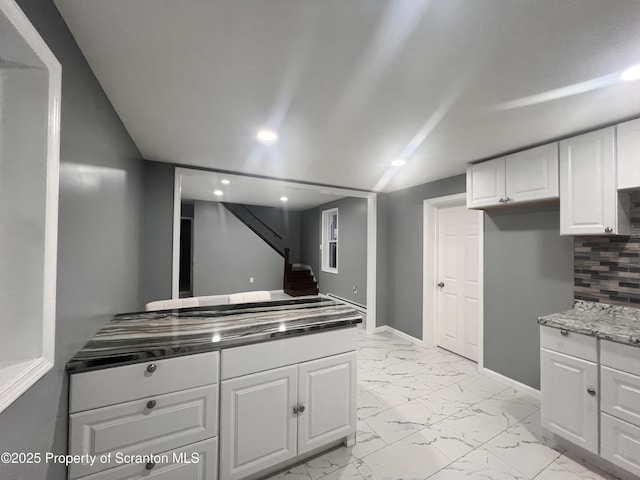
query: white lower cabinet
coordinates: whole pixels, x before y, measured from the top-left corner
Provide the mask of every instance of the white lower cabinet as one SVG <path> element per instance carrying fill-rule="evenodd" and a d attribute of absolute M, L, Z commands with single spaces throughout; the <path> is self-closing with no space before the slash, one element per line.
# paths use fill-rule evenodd
<path fill-rule="evenodd" d="M 640 477 L 640 347 L 636 347 L 603 340 L 600 343 L 601 358 L 600 375 L 602 393 L 601 412 L 601 454 L 604 458 Z"/>
<path fill-rule="evenodd" d="M 542 348 L 541 353 L 541 383 L 542 403 L 541 420 L 544 427 L 579 446 L 593 453 L 598 453 L 598 401 L 597 396 L 598 372 L 596 363 Z"/>
<path fill-rule="evenodd" d="M 541 325 L 541 422 L 543 427 L 575 444 L 640 477 L 640 347 L 632 346 L 595 338 Z"/>
<path fill-rule="evenodd" d="M 238 480 L 355 433 L 356 427 L 356 352 L 350 352 L 225 380 L 221 382 L 220 458 L 220 480 Z"/>
<path fill-rule="evenodd" d="M 89 455 L 96 459 L 93 463 L 71 463 L 68 469 L 68 479 L 96 480 L 147 479 L 213 480 L 217 479 L 217 454 L 219 379 L 219 351 L 75 374 L 71 376 L 69 430 L 69 455 Z"/>

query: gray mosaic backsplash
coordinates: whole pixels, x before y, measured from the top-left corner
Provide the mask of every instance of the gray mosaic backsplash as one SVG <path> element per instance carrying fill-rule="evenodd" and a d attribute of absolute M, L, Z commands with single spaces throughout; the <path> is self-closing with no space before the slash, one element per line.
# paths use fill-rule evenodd
<path fill-rule="evenodd" d="M 574 241 L 574 296 L 576 300 L 581 300 L 606 303 L 640 308 L 640 191 L 631 195 L 632 206 L 631 211 L 632 235 L 628 237 L 608 237 L 590 236 L 576 237 Z"/>

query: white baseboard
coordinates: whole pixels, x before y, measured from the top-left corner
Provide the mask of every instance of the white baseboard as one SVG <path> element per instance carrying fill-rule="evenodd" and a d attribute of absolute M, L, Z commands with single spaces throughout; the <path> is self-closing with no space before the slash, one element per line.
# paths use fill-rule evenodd
<path fill-rule="evenodd" d="M 535 389 L 529 386 L 512 379 L 496 372 L 486 368 L 484 368 L 481 373 L 481 374 L 506 385 L 512 388 L 536 399 L 541 401 L 541 394 L 540 390 Z"/>
<path fill-rule="evenodd" d="M 388 332 L 402 339 L 406 340 L 419 346 L 424 347 L 423 341 L 405 333 L 394 328 L 389 326 L 380 326 L 375 329 L 375 333 Z"/>

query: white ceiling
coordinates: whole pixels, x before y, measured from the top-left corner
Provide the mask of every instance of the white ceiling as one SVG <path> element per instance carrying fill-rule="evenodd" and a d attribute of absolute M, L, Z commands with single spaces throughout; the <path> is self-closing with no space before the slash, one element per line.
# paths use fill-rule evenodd
<path fill-rule="evenodd" d="M 623 83 L 617 79 L 622 70 L 640 62 L 640 3 L 636 0 L 355 0 L 55 0 L 90 65 L 145 159 L 362 189 L 391 191 L 464 172 L 467 163 L 640 114 L 640 81 Z M 255 142 L 256 129 L 267 126 L 279 131 L 280 142 L 268 148 Z M 399 155 L 408 158 L 405 167 L 391 169 L 390 162 Z"/>
<path fill-rule="evenodd" d="M 181 196 L 182 201 L 198 200 L 205 201 L 214 201 L 284 208 L 297 211 L 304 210 L 349 196 L 360 196 L 359 192 L 347 191 L 338 191 L 332 188 L 321 188 L 289 183 L 270 179 L 265 179 L 194 170 L 186 170 L 182 173 Z M 223 192 L 223 196 L 217 196 L 213 193 L 216 189 Z M 229 180 L 229 183 L 225 185 L 220 181 L 224 179 Z M 285 203 L 279 199 L 284 196 L 288 198 Z"/>

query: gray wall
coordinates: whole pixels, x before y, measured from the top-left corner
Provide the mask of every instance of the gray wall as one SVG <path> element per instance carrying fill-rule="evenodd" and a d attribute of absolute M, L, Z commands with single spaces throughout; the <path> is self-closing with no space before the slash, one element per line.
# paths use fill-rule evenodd
<path fill-rule="evenodd" d="M 465 175 L 460 175 L 398 191 L 385 195 L 386 199 L 382 201 L 383 207 L 378 209 L 378 226 L 386 224 L 386 245 L 379 243 L 378 247 L 381 252 L 386 248 L 386 275 L 377 274 L 379 291 L 386 292 L 386 312 L 378 309 L 378 324 L 390 326 L 417 338 L 422 338 L 422 303 L 423 293 L 422 289 L 423 265 L 423 200 L 464 192 L 466 187 Z M 379 232 L 378 238 L 385 240 L 384 233 Z"/>
<path fill-rule="evenodd" d="M 325 204 L 313 209 L 307 210 L 302 213 L 301 227 L 301 262 L 311 266 L 318 281 L 320 293 L 331 293 L 353 301 L 359 304 L 366 305 L 367 262 L 366 258 L 367 246 L 367 199 L 348 197 L 343 199 Z M 323 272 L 320 267 L 319 245 L 322 220 L 322 211 L 333 208 L 339 208 L 338 219 L 339 240 L 338 255 L 338 274 Z M 357 294 L 353 290 L 354 284 L 357 288 Z"/>
<path fill-rule="evenodd" d="M 157 162 L 144 161 L 144 187 L 142 228 L 140 250 L 140 296 L 142 303 L 171 298 L 172 294 L 173 221 L 174 165 Z"/>
<path fill-rule="evenodd" d="M 273 290 L 282 289 L 284 263 L 283 258 L 246 226 L 217 202 L 194 202 L 193 274 L 193 288 L 195 296 L 231 293 L 252 290 Z M 254 277 L 254 283 L 249 283 L 249 277 Z"/>
<path fill-rule="evenodd" d="M 573 236 L 559 236 L 559 217 L 558 204 L 527 207 L 512 207 L 502 210 L 489 211 L 485 214 L 484 265 L 485 306 L 484 313 L 484 366 L 489 369 L 537 389 L 540 383 L 539 358 L 539 332 L 536 317 L 570 309 L 573 301 Z"/>
<path fill-rule="evenodd" d="M 130 311 L 139 307 L 138 290 L 139 264 L 138 255 L 142 197 L 142 164 L 139 153 L 108 101 L 54 5 L 52 1 L 34 0 L 17 0 L 21 7 L 62 64 L 61 149 L 55 364 L 52 370 L 48 373 L 0 415 L 0 451 L 67 453 L 67 422 L 68 384 L 64 364 L 117 312 Z M 43 463 L 38 465 L 0 465 L 2 479 L 59 480 L 66 478 L 65 467 Z"/>

